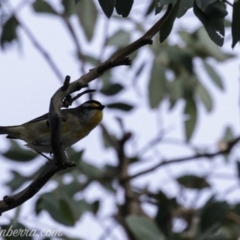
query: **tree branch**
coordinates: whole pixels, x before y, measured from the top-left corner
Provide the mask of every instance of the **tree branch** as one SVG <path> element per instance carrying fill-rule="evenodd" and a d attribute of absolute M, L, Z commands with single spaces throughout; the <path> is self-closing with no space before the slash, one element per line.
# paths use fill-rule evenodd
<path fill-rule="evenodd" d="M 174 163 L 179 163 L 187 161 L 189 161 L 202 158 L 211 158 L 220 155 L 230 153 L 230 152 L 235 145 L 240 141 L 240 137 L 237 137 L 237 138 L 230 142 L 228 144 L 226 148 L 226 149 L 218 151 L 213 153 L 197 154 L 192 156 L 179 158 L 174 159 L 170 160 L 165 160 L 159 163 L 152 167 L 141 172 L 135 174 L 126 178 L 123 178 L 122 181 L 128 181 L 135 178 L 150 172 L 154 171 L 160 167 L 166 165 Z"/>

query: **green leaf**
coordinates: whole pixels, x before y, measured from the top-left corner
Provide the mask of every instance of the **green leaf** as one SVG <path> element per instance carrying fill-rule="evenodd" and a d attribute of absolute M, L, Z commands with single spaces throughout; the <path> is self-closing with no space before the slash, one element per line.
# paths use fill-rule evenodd
<path fill-rule="evenodd" d="M 157 2 L 160 2 L 160 5 L 163 6 L 168 5 L 174 2 L 176 0 L 161 0 Z"/>
<path fill-rule="evenodd" d="M 213 227 L 214 225 L 218 224 L 222 224 L 225 219 L 227 214 L 229 210 L 229 208 L 228 204 L 224 201 L 219 201 L 217 202 L 214 197 L 211 197 L 207 202 L 203 208 L 200 214 L 200 224 L 199 222 L 200 228 L 202 233 Z"/>
<path fill-rule="evenodd" d="M 172 215 L 173 210 L 177 208 L 178 204 L 177 203 L 176 198 L 169 198 L 161 191 L 158 192 L 158 193 L 151 196 L 151 198 L 153 198 L 157 201 L 157 205 L 158 209 L 155 219 L 157 225 L 165 235 L 167 238 L 168 239 L 174 239 L 169 236 L 172 236 L 172 220 L 170 216 Z"/>
<path fill-rule="evenodd" d="M 221 62 L 225 61 L 234 57 L 235 55 L 233 54 L 225 53 L 221 51 L 221 48 L 216 45 L 208 36 L 204 28 L 199 28 L 196 33 L 198 40 L 196 43 L 196 53 L 194 53 L 202 58 L 212 57 L 218 61 Z M 197 41 L 193 39 L 192 39 L 192 41 Z"/>
<path fill-rule="evenodd" d="M 240 160 L 236 161 L 236 166 L 237 164 L 236 168 L 237 167 L 238 178 L 240 179 L 240 161 L 238 161 Z"/>
<path fill-rule="evenodd" d="M 70 204 L 71 204 L 68 200 L 68 199 L 61 198 L 60 200 L 59 198 L 59 205 L 60 211 L 62 215 L 66 220 L 67 221 L 69 222 L 70 226 L 73 226 L 74 225 L 76 220 L 74 215 L 74 211 L 71 206 Z"/>
<path fill-rule="evenodd" d="M 124 111 L 130 111 L 135 107 L 127 103 L 120 102 L 116 102 L 114 103 L 105 105 L 107 106 L 105 107 L 112 109 L 116 109 Z"/>
<path fill-rule="evenodd" d="M 231 127 L 229 126 L 227 126 L 223 135 L 222 141 L 227 142 L 232 141 L 234 139 L 234 135 Z"/>
<path fill-rule="evenodd" d="M 104 88 L 100 90 L 101 93 L 107 96 L 111 96 L 115 95 L 124 89 L 124 88 L 121 84 L 117 83 L 115 83 L 104 87 Z"/>
<path fill-rule="evenodd" d="M 7 158 L 15 161 L 24 162 L 30 161 L 34 159 L 38 156 L 38 154 L 30 150 L 28 150 L 21 148 L 19 144 L 15 141 L 14 140 L 10 140 L 10 145 L 11 143 L 10 149 L 8 150 L 4 153 L 2 153 L 3 156 Z"/>
<path fill-rule="evenodd" d="M 125 218 L 125 219 L 127 226 L 130 230 L 131 232 L 134 236 L 136 240 L 166 240 L 166 238 L 165 237 L 157 226 L 156 223 L 148 218 L 135 215 L 131 215 Z"/>
<path fill-rule="evenodd" d="M 173 7 L 172 8 L 168 16 L 163 23 L 160 28 L 159 35 L 161 44 L 166 38 L 167 38 L 171 31 L 175 20 L 177 16 L 180 4 L 180 0 L 177 0 L 177 1 Z"/>
<path fill-rule="evenodd" d="M 155 2 L 160 0 L 151 0 L 151 1 L 148 7 L 146 13 L 145 11 L 145 16 L 148 16 L 155 8 L 155 4 L 156 6 Z"/>
<path fill-rule="evenodd" d="M 219 87 L 219 89 L 224 90 L 224 88 L 223 83 L 221 78 L 214 69 L 208 62 L 203 60 L 203 64 L 206 71 L 210 77 L 210 78 L 217 87 Z"/>
<path fill-rule="evenodd" d="M 0 40 L 0 44 L 3 49 L 4 49 L 7 43 L 10 43 L 15 40 L 18 40 L 17 29 L 19 25 L 19 23 L 15 17 L 13 16 L 12 16 L 3 24 L 2 29 Z"/>
<path fill-rule="evenodd" d="M 222 19 L 213 19 L 211 18 L 200 9 L 194 1 L 194 12 L 195 14 L 202 23 L 204 26 L 209 36 L 212 40 L 212 41 L 216 43 L 217 45 L 222 46 L 224 42 L 224 35 L 225 37 L 224 28 L 224 20 Z M 218 32 L 220 33 L 217 33 Z"/>
<path fill-rule="evenodd" d="M 115 0 L 98 0 L 101 7 L 103 11 L 108 18 L 110 18 L 113 12 L 115 4 Z"/>
<path fill-rule="evenodd" d="M 79 164 L 78 167 L 78 168 L 83 175 L 84 173 L 87 177 L 92 178 L 96 178 L 102 175 L 102 171 L 98 168 L 97 167 L 82 160 Z"/>
<path fill-rule="evenodd" d="M 133 0 L 116 0 L 116 7 L 115 5 L 116 10 L 119 15 L 122 15 L 122 17 L 127 17 L 129 14 L 131 10 L 133 4 Z"/>
<path fill-rule="evenodd" d="M 196 3 L 199 8 L 204 11 L 205 9 L 208 5 L 213 3 L 217 1 L 218 0 L 196 0 Z"/>
<path fill-rule="evenodd" d="M 62 209 L 63 205 L 61 202 L 62 202 L 61 198 L 62 199 L 61 195 L 64 196 L 55 190 L 54 192 L 51 192 L 43 194 L 37 201 L 35 207 L 35 213 L 38 214 L 42 211 L 44 210 L 48 212 L 53 219 L 58 222 L 67 226 L 73 226 L 75 222 L 71 221 L 73 220 L 73 216 L 68 217 L 64 216 L 68 213 L 62 211 L 64 210 Z M 73 209 L 73 204 L 71 198 L 68 198 L 69 206 L 67 206 Z M 71 210 L 69 214 L 73 215 L 71 214 L 75 211 Z M 74 219 L 79 219 L 75 217 Z M 65 203 L 64 206 L 66 205 Z M 76 214 L 76 209 L 75 212 Z"/>
<path fill-rule="evenodd" d="M 159 14 L 161 12 L 163 8 L 163 7 L 160 2 L 160 0 L 155 0 L 155 15 Z"/>
<path fill-rule="evenodd" d="M 169 80 L 168 84 L 169 92 L 170 109 L 172 109 L 175 105 L 176 102 L 183 97 L 183 80 L 180 78 L 176 78 L 175 80 L 170 82 Z"/>
<path fill-rule="evenodd" d="M 228 13 L 226 10 L 226 7 L 224 3 L 220 1 L 217 1 L 213 3 L 208 5 L 204 11 L 207 15 L 211 18 L 221 19 L 225 17 Z"/>
<path fill-rule="evenodd" d="M 76 6 L 81 0 L 74 0 Z"/>
<path fill-rule="evenodd" d="M 93 1 L 91 0 L 83 0 L 85 1 L 81 1 L 81 3 L 76 7 L 75 8 L 75 12 L 78 18 L 79 22 L 80 28 L 84 30 L 86 36 L 88 41 L 89 41 L 92 39 L 94 32 L 97 20 L 97 17 L 98 13 L 95 5 Z"/>
<path fill-rule="evenodd" d="M 240 1 L 234 1 L 233 7 L 232 22 L 231 31 L 232 29 L 232 48 L 234 48 L 236 44 L 236 43 L 240 41 L 240 30 L 239 32 L 240 24 L 240 19 L 239 15 L 240 11 Z"/>
<path fill-rule="evenodd" d="M 206 108 L 207 111 L 210 112 L 212 111 L 213 107 L 213 102 L 211 96 L 208 91 L 205 87 L 201 82 L 198 82 L 197 88 L 196 91 L 197 94 L 203 103 Z"/>
<path fill-rule="evenodd" d="M 12 177 L 10 181 L 9 179 L 9 181 L 5 183 L 9 188 L 10 186 L 11 192 L 12 192 L 20 188 L 23 184 L 29 180 L 30 180 L 29 177 L 26 177 L 22 175 L 18 172 L 13 170 L 11 170 L 11 173 Z"/>
<path fill-rule="evenodd" d="M 41 0 L 36 0 L 32 5 L 34 10 L 36 11 L 34 12 L 42 13 L 46 13 L 51 14 L 58 15 L 58 14 L 55 10 L 48 2 Z"/>
<path fill-rule="evenodd" d="M 193 7 L 193 4 L 194 0 L 181 0 L 180 3 L 180 4 L 178 12 L 177 17 L 180 18 L 184 15 L 185 15 L 185 14 L 188 10 L 189 9 Z"/>
<path fill-rule="evenodd" d="M 124 47 L 130 43 L 130 36 L 129 32 L 128 32 L 124 30 L 120 30 L 116 32 L 108 39 L 107 45 L 112 45 L 118 47 Z"/>
<path fill-rule="evenodd" d="M 87 211 L 93 211 L 93 205 L 88 203 L 84 200 L 74 200 L 73 198 L 73 194 L 74 194 L 72 189 L 67 189 L 67 186 L 61 185 L 60 186 L 60 187 L 56 189 L 52 192 L 49 192 L 42 195 L 41 196 L 37 201 L 35 206 L 35 210 L 36 214 L 40 214 L 39 213 L 44 210 L 47 211 L 54 220 L 64 225 L 69 226 L 73 226 L 77 220 L 79 220 L 82 215 Z M 76 185 L 77 182 L 73 182 L 74 186 L 75 192 L 77 192 L 76 187 L 80 187 Z M 70 188 L 73 186 L 71 185 L 68 187 Z"/>
<path fill-rule="evenodd" d="M 194 189 L 198 189 L 198 190 L 211 187 L 207 180 L 203 177 L 195 176 L 196 175 L 192 175 L 188 174 L 190 175 L 186 175 L 179 177 L 176 179 L 179 184 L 186 188 Z"/>
<path fill-rule="evenodd" d="M 95 214 L 96 215 L 100 207 L 100 202 L 101 201 L 98 200 L 94 201 L 91 205 L 91 206 L 93 214 Z"/>
<path fill-rule="evenodd" d="M 197 121 L 197 107 L 195 101 L 192 97 L 188 97 L 190 98 L 186 99 L 186 103 L 184 112 L 188 117 L 188 118 L 185 122 L 185 134 L 187 141 L 189 141 L 192 135 L 196 125 Z"/>
<path fill-rule="evenodd" d="M 74 7 L 75 7 L 73 2 L 72 0 L 68 1 L 70 0 L 61 0 L 62 5 L 64 9 L 64 13 L 63 15 L 67 17 L 70 17 L 74 12 Z"/>
<path fill-rule="evenodd" d="M 67 151 L 67 153 L 69 160 L 76 162 L 78 165 L 82 160 L 82 158 L 84 151 L 85 150 L 77 151 L 72 148 L 68 148 Z"/>
<path fill-rule="evenodd" d="M 161 66 L 161 64 L 158 60 L 158 59 L 154 61 L 151 72 L 148 87 L 149 103 L 151 108 L 156 108 L 158 107 L 160 103 L 166 95 L 166 82 L 167 82 L 165 74 L 165 68 Z"/>
<path fill-rule="evenodd" d="M 113 133 L 109 132 L 109 130 L 105 127 L 103 128 L 102 126 L 102 137 L 104 145 L 105 148 L 109 148 L 115 146 L 116 141 L 117 139 L 115 135 Z"/>

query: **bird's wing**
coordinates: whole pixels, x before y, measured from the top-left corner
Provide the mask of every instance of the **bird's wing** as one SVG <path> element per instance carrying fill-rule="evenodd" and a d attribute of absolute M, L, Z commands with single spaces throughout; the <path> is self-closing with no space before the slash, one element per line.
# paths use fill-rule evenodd
<path fill-rule="evenodd" d="M 29 123 L 36 122 L 44 120 L 48 120 L 48 113 L 45 114 L 40 116 L 25 123 Z"/>

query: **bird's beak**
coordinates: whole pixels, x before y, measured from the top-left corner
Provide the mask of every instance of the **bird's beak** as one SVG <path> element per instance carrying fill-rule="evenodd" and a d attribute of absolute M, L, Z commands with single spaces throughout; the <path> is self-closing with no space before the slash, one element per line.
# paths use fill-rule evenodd
<path fill-rule="evenodd" d="M 105 107 L 105 105 L 102 105 L 98 108 L 101 110 L 103 110 Z"/>

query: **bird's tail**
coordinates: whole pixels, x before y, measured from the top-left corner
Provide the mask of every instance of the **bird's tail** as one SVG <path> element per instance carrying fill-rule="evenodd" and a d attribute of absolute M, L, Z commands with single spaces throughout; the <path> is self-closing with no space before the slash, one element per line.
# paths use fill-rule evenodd
<path fill-rule="evenodd" d="M 7 134 L 7 138 L 20 138 L 20 130 L 19 132 L 18 126 L 8 126 L 4 127 L 0 126 L 0 134 Z"/>
<path fill-rule="evenodd" d="M 8 127 L 4 127 L 0 126 L 0 134 L 8 134 Z"/>

